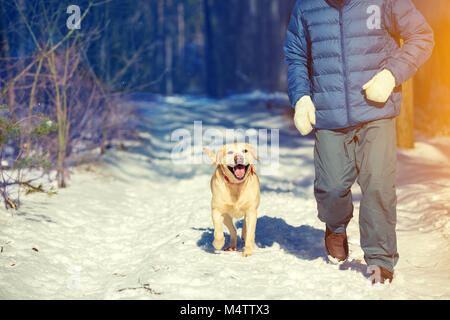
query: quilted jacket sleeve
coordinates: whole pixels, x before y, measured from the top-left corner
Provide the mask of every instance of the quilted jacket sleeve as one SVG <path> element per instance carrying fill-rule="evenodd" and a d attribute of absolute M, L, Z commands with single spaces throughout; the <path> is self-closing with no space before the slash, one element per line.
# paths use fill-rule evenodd
<path fill-rule="evenodd" d="M 391 71 L 396 79 L 396 84 L 399 85 L 406 81 L 415 74 L 420 66 L 427 61 L 431 54 L 434 47 L 434 37 L 432 29 L 423 16 L 416 8 L 411 0 L 389 0 L 388 10 L 387 15 L 388 19 L 387 23 L 390 33 L 397 39 L 404 39 L 404 44 L 402 48 L 395 51 L 393 55 L 389 58 L 385 67 Z"/>
<path fill-rule="evenodd" d="M 311 95 L 310 82 L 308 70 L 308 43 L 305 35 L 305 31 L 299 6 L 300 1 L 298 1 L 293 11 L 288 27 L 287 34 L 284 46 L 285 57 L 285 61 L 288 66 L 288 93 L 292 106 L 294 107 L 298 100 L 305 95 Z"/>

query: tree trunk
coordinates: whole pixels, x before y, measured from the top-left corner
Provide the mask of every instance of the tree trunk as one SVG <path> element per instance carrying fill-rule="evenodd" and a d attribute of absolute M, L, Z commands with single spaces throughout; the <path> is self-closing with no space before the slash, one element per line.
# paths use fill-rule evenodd
<path fill-rule="evenodd" d="M 174 43 L 173 39 L 176 39 L 176 19 L 174 4 L 172 0 L 165 0 L 164 12 L 165 18 L 164 27 L 164 31 L 165 37 L 164 41 L 165 49 L 165 68 L 166 72 L 165 81 L 165 94 L 169 95 L 173 94 L 174 90 L 174 75 L 173 67 L 174 61 Z"/>
<path fill-rule="evenodd" d="M 8 58 L 9 54 L 9 44 L 7 36 L 6 27 L 6 23 L 5 23 L 3 18 L 6 14 L 6 10 L 4 10 L 4 7 L 3 0 L 0 0 L 0 58 Z"/>
<path fill-rule="evenodd" d="M 166 37 L 165 42 L 165 53 L 166 51 L 165 58 L 166 73 L 165 82 L 165 94 L 170 95 L 174 94 L 173 93 L 173 58 L 172 41 L 171 37 Z"/>
<path fill-rule="evenodd" d="M 178 32 L 177 50 L 177 54 L 179 58 L 182 57 L 184 48 L 185 46 L 185 28 L 184 7 L 183 3 L 179 3 L 177 7 L 177 20 L 178 28 L 177 32 Z"/>
<path fill-rule="evenodd" d="M 400 116 L 396 119 L 397 133 L 397 146 L 401 148 L 405 148 L 410 149 L 414 148 L 414 83 L 412 78 L 402 84 L 402 90 L 403 96 Z M 401 45 L 404 43 L 401 41 Z"/>
<path fill-rule="evenodd" d="M 97 17 L 101 21 L 102 19 L 105 26 L 105 30 L 103 32 L 99 50 L 100 59 L 100 67 L 103 73 L 106 83 L 112 86 L 113 84 L 110 83 L 111 77 L 110 59 L 110 55 L 108 51 L 108 44 L 110 40 L 109 34 L 110 26 L 110 20 L 109 3 L 106 3 L 105 5 L 103 17 Z M 101 12 L 100 10 L 97 12 Z"/>
<path fill-rule="evenodd" d="M 397 119 L 397 146 L 401 148 L 407 148 L 409 149 L 414 148 L 414 91 L 413 78 L 402 84 L 403 98 L 400 116 Z"/>
<path fill-rule="evenodd" d="M 6 9 L 3 0 L 0 0 L 0 61 L 2 66 L 6 66 L 9 62 L 10 50 L 8 37 L 7 30 L 6 31 L 7 26 L 3 18 L 6 14 Z M 3 102 L 8 104 L 10 110 L 12 115 L 14 115 L 15 96 L 14 84 L 12 85 L 7 92 L 9 96 L 1 97 L 5 99 Z M 6 73 L 2 76 L 6 77 L 7 82 L 8 81 L 13 78 L 12 71 L 8 68 L 4 68 L 7 70 L 0 70 L 1 71 Z"/>
<path fill-rule="evenodd" d="M 214 39 L 212 27 L 211 16 L 211 12 L 210 5 L 208 0 L 203 0 L 203 5 L 205 24 L 205 34 L 206 42 L 205 46 L 206 78 L 206 91 L 209 95 L 214 97 L 218 96 L 217 84 L 216 67 L 214 55 L 215 55 L 214 44 Z"/>

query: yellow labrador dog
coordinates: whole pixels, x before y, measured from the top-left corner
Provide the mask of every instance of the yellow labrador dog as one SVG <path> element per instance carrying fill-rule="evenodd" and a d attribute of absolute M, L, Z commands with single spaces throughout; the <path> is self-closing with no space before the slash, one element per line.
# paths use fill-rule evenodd
<path fill-rule="evenodd" d="M 252 146 L 247 143 L 234 143 L 225 145 L 215 154 L 205 148 L 204 149 L 216 168 L 212 176 L 211 181 L 212 203 L 211 201 L 212 213 L 212 217 L 214 228 L 214 238 L 213 245 L 215 249 L 220 250 L 223 248 L 225 240 L 222 225 L 225 224 L 230 232 L 230 244 L 226 251 L 236 251 L 237 237 L 237 233 L 232 219 L 245 217 L 242 233 L 242 238 L 246 244 L 242 255 L 245 257 L 252 255 L 253 251 L 257 218 L 257 211 L 260 201 L 260 183 L 253 164 L 258 159 Z"/>

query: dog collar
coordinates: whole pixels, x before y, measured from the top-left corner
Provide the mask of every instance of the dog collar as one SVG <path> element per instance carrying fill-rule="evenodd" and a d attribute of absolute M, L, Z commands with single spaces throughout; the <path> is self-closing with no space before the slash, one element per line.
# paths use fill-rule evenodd
<path fill-rule="evenodd" d="M 224 179 L 229 183 L 231 183 L 230 179 L 222 172 Z M 254 173 L 254 168 L 251 164 L 251 168 L 250 172 L 252 176 Z"/>

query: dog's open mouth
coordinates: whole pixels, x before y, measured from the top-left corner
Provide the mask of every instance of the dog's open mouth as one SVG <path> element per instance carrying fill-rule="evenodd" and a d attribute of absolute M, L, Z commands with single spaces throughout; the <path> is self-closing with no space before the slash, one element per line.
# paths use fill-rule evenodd
<path fill-rule="evenodd" d="M 229 166 L 228 165 L 228 169 L 233 173 L 236 178 L 236 179 L 241 180 L 244 178 L 249 166 L 251 165 L 245 165 L 239 164 L 233 167 Z"/>

